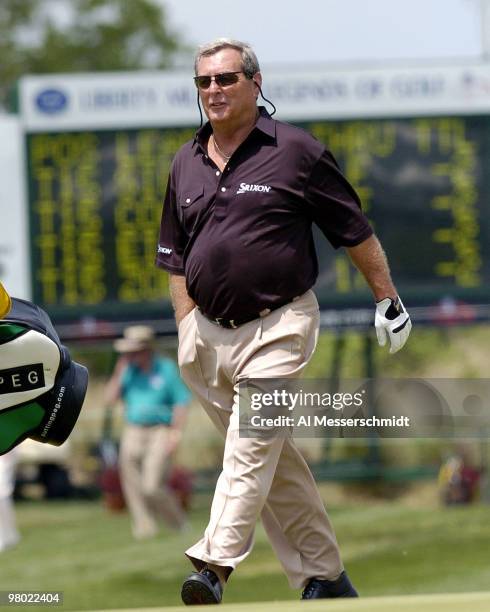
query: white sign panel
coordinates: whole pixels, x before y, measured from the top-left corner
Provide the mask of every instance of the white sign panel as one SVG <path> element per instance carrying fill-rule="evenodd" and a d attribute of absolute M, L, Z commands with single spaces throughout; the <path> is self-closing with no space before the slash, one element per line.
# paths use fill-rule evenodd
<path fill-rule="evenodd" d="M 264 94 L 278 107 L 278 118 L 299 121 L 303 120 L 456 114 L 484 114 L 490 112 L 490 65 L 469 63 L 461 66 L 431 66 L 348 70 L 320 69 L 302 70 L 298 69 L 264 70 Z M 198 125 L 199 117 L 196 100 L 196 92 L 191 72 L 135 72 L 131 73 L 99 73 L 72 75 L 31 76 L 23 78 L 20 83 L 21 115 L 26 131 L 94 130 L 127 127 Z"/>
<path fill-rule="evenodd" d="M 21 112 L 25 127 L 29 131 L 39 131 L 85 129 L 104 129 L 116 127 L 135 127 L 195 124 L 198 113 L 196 102 L 196 89 L 190 75 L 159 72 L 155 73 L 136 72 L 132 73 L 97 73 L 78 75 L 55 75 L 39 77 L 25 77 L 20 82 Z"/>
<path fill-rule="evenodd" d="M 30 284 L 28 260 L 28 231 L 26 213 L 26 205 L 24 183 L 24 167 L 22 151 L 23 139 L 19 119 L 7 116 L 0 116 L 0 263 L 0 278 L 8 292 L 13 296 L 26 299 L 30 299 Z"/>

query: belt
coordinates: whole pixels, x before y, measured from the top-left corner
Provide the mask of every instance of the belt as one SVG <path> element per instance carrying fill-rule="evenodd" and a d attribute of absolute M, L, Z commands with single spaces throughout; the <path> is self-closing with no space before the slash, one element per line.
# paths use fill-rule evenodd
<path fill-rule="evenodd" d="M 297 296 L 284 302 L 265 308 L 258 313 L 247 318 L 239 319 L 229 319 L 221 317 L 213 317 L 205 313 L 198 306 L 198 309 L 205 318 L 211 322 L 221 327 L 228 329 L 236 329 L 241 326 L 254 320 L 265 317 L 272 312 L 288 304 L 293 301 L 297 300 L 300 296 Z"/>

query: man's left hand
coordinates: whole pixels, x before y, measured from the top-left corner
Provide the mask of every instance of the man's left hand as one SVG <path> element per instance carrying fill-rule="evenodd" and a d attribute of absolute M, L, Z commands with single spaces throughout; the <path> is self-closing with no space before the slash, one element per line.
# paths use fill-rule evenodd
<path fill-rule="evenodd" d="M 390 340 L 390 353 L 392 354 L 400 350 L 406 342 L 410 333 L 412 325 L 410 318 L 398 296 L 394 299 L 388 297 L 376 303 L 375 325 L 379 346 L 385 346 L 388 335 Z"/>

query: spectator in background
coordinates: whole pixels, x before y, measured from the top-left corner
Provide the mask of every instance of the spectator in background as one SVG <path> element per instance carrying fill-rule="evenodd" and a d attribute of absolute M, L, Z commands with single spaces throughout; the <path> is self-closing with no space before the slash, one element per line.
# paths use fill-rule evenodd
<path fill-rule="evenodd" d="M 18 543 L 20 536 L 16 526 L 13 497 L 15 482 L 15 470 L 17 450 L 15 449 L 7 453 L 0 456 L 0 553 L 12 547 Z"/>
<path fill-rule="evenodd" d="M 125 425 L 121 441 L 119 462 L 122 487 L 132 520 L 133 535 L 139 539 L 153 537 L 158 531 L 158 519 L 163 518 L 173 528 L 182 528 L 185 522 L 185 514 L 173 492 L 165 484 L 171 461 L 181 439 L 190 393 L 181 381 L 177 367 L 173 360 L 156 355 L 153 346 L 154 334 L 150 326 L 136 325 L 125 329 L 124 337 L 115 342 L 115 350 L 121 354 L 106 388 L 106 400 L 109 405 L 122 398 L 125 408 Z"/>
<path fill-rule="evenodd" d="M 442 500 L 445 505 L 466 504 L 470 504 L 478 499 L 480 490 L 480 483 L 482 472 L 472 464 L 471 458 L 465 449 L 459 449 L 456 453 L 448 458 L 441 466 L 438 479 Z"/>

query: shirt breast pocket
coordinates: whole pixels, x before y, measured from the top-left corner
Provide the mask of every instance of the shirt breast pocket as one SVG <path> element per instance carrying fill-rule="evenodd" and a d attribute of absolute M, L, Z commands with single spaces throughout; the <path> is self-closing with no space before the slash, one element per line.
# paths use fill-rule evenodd
<path fill-rule="evenodd" d="M 201 187 L 187 190 L 183 190 L 178 199 L 180 218 L 180 220 L 187 233 L 191 233 L 199 216 L 205 205 L 204 189 L 201 185 Z"/>

